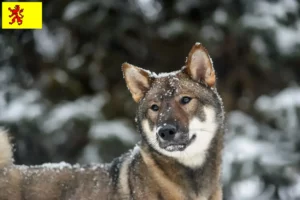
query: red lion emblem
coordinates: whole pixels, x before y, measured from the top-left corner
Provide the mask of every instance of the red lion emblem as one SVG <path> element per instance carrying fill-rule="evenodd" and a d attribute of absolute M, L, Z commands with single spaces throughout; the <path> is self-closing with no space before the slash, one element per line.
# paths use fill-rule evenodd
<path fill-rule="evenodd" d="M 15 23 L 17 19 L 18 26 L 19 25 L 21 25 L 23 21 L 22 18 L 25 17 L 21 14 L 24 10 L 25 9 L 20 9 L 20 6 L 19 5 L 15 5 L 14 9 L 11 9 L 9 6 L 8 10 L 11 11 L 11 15 L 8 16 L 13 19 L 11 20 L 13 21 L 9 22 L 10 25 L 11 23 L 11 25 Z"/>

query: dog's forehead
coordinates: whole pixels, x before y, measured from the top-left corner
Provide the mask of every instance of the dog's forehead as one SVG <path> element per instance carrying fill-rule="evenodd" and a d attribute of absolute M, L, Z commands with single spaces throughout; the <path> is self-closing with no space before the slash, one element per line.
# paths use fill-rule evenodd
<path fill-rule="evenodd" d="M 170 73 L 172 74 L 167 74 L 163 76 L 159 76 L 155 78 L 149 91 L 147 96 L 151 99 L 156 100 L 162 99 L 164 98 L 173 97 L 182 93 L 188 94 L 189 93 L 193 93 L 193 89 L 196 84 L 196 83 L 189 79 L 185 74 L 181 73 L 174 74 Z"/>
<path fill-rule="evenodd" d="M 174 95 L 178 91 L 180 87 L 180 83 L 178 77 L 175 75 L 171 75 L 173 76 L 159 77 L 154 79 L 156 80 L 154 80 L 151 88 L 148 95 L 151 98 L 157 98 L 170 97 Z"/>

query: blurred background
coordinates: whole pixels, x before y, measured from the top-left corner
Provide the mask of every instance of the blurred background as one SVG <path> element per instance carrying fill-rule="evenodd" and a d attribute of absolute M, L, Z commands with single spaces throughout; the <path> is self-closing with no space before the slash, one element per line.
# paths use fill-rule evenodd
<path fill-rule="evenodd" d="M 43 2 L 43 30 L 1 30 L 0 37 L 0 126 L 6 127 L 14 137 L 15 149 L 15 160 L 17 164 L 36 164 L 65 161 L 72 163 L 109 162 L 132 147 L 140 139 L 135 129 L 134 119 L 136 106 L 125 85 L 121 71 L 121 64 L 126 61 L 135 65 L 157 72 L 173 71 L 181 68 L 190 49 L 195 42 L 201 42 L 208 50 L 213 60 L 218 79 L 218 89 L 223 99 L 227 115 L 223 169 L 224 196 L 226 200 L 289 200 L 300 199 L 300 13 L 300 0 L 126 0 L 48 0 Z"/>

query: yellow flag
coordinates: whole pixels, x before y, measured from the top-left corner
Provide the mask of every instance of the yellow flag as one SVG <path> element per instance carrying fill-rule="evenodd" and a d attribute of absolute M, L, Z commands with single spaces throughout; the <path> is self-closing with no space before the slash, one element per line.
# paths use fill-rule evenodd
<path fill-rule="evenodd" d="M 42 2 L 2 2 L 2 29 L 42 29 Z"/>

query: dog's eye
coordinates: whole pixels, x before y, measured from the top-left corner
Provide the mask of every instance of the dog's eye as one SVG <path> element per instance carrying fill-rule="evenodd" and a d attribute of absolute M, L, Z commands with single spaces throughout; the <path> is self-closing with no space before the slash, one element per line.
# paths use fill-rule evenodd
<path fill-rule="evenodd" d="M 193 98 L 185 96 L 183 97 L 182 97 L 180 101 L 182 105 L 183 104 L 188 104 L 191 100 Z"/>
<path fill-rule="evenodd" d="M 152 109 L 150 110 L 157 111 L 159 110 L 159 106 L 155 104 L 153 104 L 150 108 Z"/>

